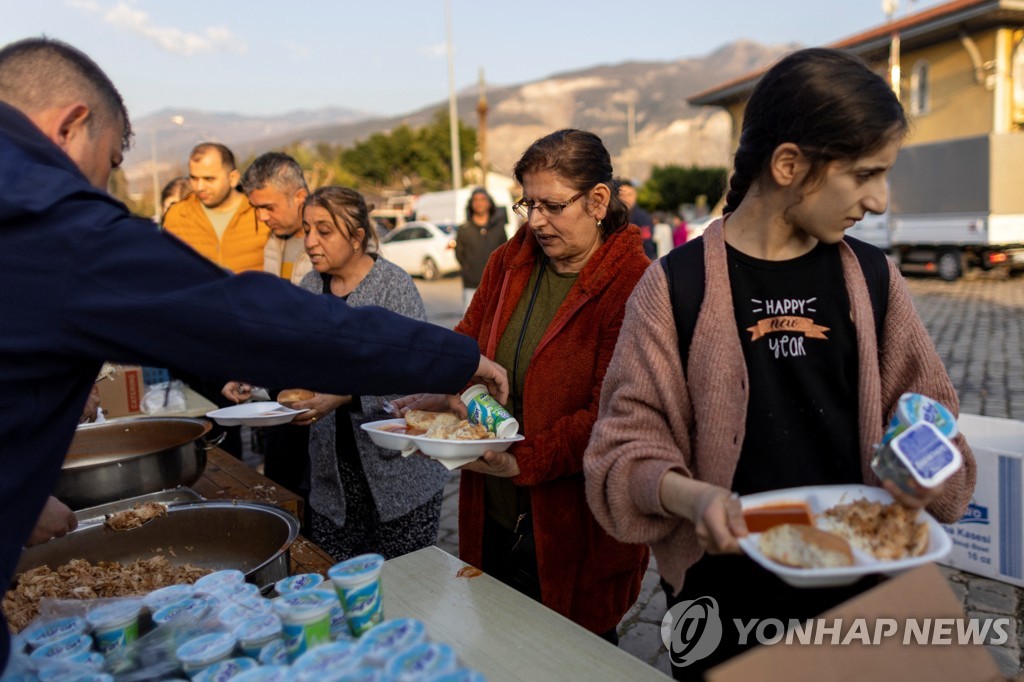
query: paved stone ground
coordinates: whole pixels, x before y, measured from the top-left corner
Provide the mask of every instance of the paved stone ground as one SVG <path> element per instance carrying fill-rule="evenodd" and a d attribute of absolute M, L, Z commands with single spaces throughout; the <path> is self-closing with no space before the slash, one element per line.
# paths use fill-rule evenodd
<path fill-rule="evenodd" d="M 981 275 L 950 283 L 924 278 L 908 279 L 915 303 L 958 390 L 963 413 L 1024 420 L 1024 280 Z M 1021 590 L 1006 584 L 950 569 L 942 568 L 953 590 L 960 598 L 969 617 L 1014 617 L 1015 631 L 1004 646 L 988 646 L 1003 673 L 1011 678 L 1023 672 L 1021 656 L 1024 649 L 1024 601 Z M 669 672 L 668 655 L 659 636 L 660 623 L 665 611 L 665 602 L 653 564 L 644 579 L 639 599 L 619 625 L 620 647 L 665 672 Z M 461 318 L 459 279 L 447 278 L 438 282 L 417 282 L 426 303 L 430 320 L 451 327 Z M 457 505 L 458 476 L 446 486 L 438 546 L 454 554 L 458 554 Z"/>

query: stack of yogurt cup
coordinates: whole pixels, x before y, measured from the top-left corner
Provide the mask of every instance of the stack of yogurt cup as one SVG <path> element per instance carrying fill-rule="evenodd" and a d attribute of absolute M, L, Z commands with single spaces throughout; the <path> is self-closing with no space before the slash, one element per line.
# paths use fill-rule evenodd
<path fill-rule="evenodd" d="M 871 461 L 872 470 L 882 480 L 891 480 L 905 492 L 912 493 L 917 489 L 927 489 L 936 487 L 955 473 L 962 467 L 962 455 L 952 440 L 958 433 L 956 419 L 948 409 L 937 401 L 916 393 L 905 393 L 898 400 L 895 413 L 884 435 L 882 445 L 878 447 Z"/>

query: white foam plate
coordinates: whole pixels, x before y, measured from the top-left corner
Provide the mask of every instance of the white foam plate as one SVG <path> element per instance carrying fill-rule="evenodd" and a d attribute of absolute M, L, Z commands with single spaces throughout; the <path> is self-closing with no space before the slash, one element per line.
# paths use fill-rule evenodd
<path fill-rule="evenodd" d="M 388 419 L 362 424 L 361 428 L 366 431 L 375 444 L 386 449 L 405 450 L 414 446 L 423 454 L 440 459 L 453 458 L 479 457 L 488 451 L 504 452 L 514 443 L 525 439 L 520 435 L 504 439 L 464 440 L 444 440 L 396 433 L 382 429 L 381 427 L 403 425 L 407 424 L 404 419 Z"/>
<path fill-rule="evenodd" d="M 951 552 L 952 542 L 943 527 L 925 510 L 921 510 L 918 520 L 927 524 L 929 532 L 929 549 L 921 556 L 891 561 L 882 561 L 854 547 L 854 565 L 848 567 L 828 568 L 795 568 L 776 563 L 761 553 L 759 549 L 760 532 L 739 539 L 740 546 L 750 558 L 791 585 L 798 587 L 820 587 L 850 585 L 866 575 L 877 573 L 895 575 L 917 566 L 942 559 Z M 831 507 L 861 499 L 890 503 L 894 500 L 885 489 L 861 485 L 836 485 L 794 488 L 743 496 L 740 501 L 744 509 L 774 504 L 806 502 L 815 518 Z"/>
<path fill-rule="evenodd" d="M 223 408 L 206 413 L 207 417 L 215 421 L 222 426 L 235 426 L 239 425 L 256 426 L 273 426 L 289 423 L 297 415 L 309 410 L 296 410 L 286 407 L 275 401 L 262 401 L 260 402 L 250 402 Z"/>

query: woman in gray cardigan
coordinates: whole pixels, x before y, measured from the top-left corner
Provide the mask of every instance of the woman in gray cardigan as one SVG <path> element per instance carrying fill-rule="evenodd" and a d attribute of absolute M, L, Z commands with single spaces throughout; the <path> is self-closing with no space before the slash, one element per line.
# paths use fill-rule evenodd
<path fill-rule="evenodd" d="M 386 402 L 399 396 L 337 396 L 317 393 L 313 399 L 294 404 L 297 409 L 310 409 L 293 423 L 310 425 L 311 494 L 311 533 L 313 541 L 339 561 L 362 553 L 377 552 L 389 559 L 435 543 L 437 536 L 443 487 L 449 474 L 438 462 L 416 455 L 404 458 L 396 451 L 376 447 L 360 427 L 362 423 L 387 418 L 382 408 Z M 376 233 L 370 226 L 367 207 L 361 194 L 348 188 L 326 187 L 317 190 L 304 201 L 303 218 L 306 249 L 314 268 L 300 283 L 305 290 L 342 297 L 352 306 L 379 306 L 420 321 L 427 319 L 423 302 L 410 277 L 400 268 L 376 254 Z M 374 343 L 372 330 L 367 329 L 367 343 Z"/>

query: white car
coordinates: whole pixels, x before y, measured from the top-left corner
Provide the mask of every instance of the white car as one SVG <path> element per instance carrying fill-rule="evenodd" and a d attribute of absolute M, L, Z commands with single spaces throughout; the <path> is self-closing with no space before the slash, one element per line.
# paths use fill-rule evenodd
<path fill-rule="evenodd" d="M 455 256 L 456 234 L 456 226 L 449 224 L 439 224 L 423 221 L 414 221 L 390 232 L 381 242 L 381 253 L 388 260 L 394 263 L 411 275 L 420 275 L 426 280 L 433 280 L 450 273 L 458 272 L 460 268 Z"/>

